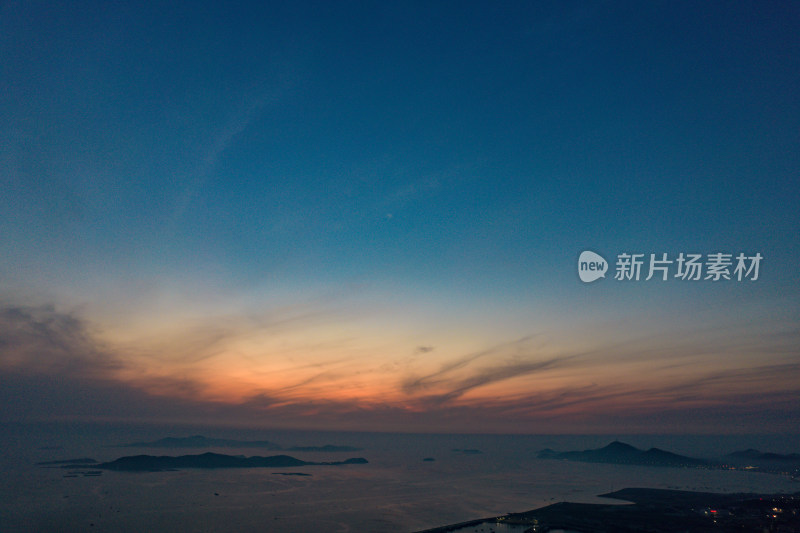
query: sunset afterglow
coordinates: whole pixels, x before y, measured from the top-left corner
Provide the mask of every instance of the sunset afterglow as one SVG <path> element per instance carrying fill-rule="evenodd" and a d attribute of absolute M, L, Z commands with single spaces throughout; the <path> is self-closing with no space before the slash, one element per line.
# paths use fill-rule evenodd
<path fill-rule="evenodd" d="M 795 4 L 696 4 L 426 3 L 271 3 L 123 6 L 10 2 L 0 8 L 2 83 L 0 141 L 0 419 L 7 421 L 72 420 L 160 420 L 294 428 L 473 433 L 569 433 L 597 431 L 781 432 L 800 424 L 800 285 L 798 279 L 800 71 Z M 616 277 L 618 257 L 669 258 L 663 279 Z M 699 256 L 710 274 L 730 255 L 725 277 L 680 278 L 684 253 Z M 608 263 L 606 276 L 580 281 L 577 260 L 584 250 Z M 736 254 L 760 259 L 757 279 L 736 271 Z"/>

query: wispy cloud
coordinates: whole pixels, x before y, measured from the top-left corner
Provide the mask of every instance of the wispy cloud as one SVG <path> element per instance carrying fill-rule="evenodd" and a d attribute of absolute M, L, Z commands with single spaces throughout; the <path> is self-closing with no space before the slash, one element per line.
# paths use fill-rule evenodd
<path fill-rule="evenodd" d="M 458 398 L 470 391 L 490 384 L 533 374 L 561 366 L 581 356 L 579 353 L 575 355 L 556 357 L 540 361 L 533 361 L 522 363 L 511 364 L 489 369 L 484 369 L 481 373 L 473 375 L 467 378 L 453 382 L 446 392 L 425 397 L 425 404 L 439 404 L 449 402 Z"/>
<path fill-rule="evenodd" d="M 428 375 L 408 377 L 401 386 L 417 410 L 447 409 L 461 406 L 480 410 L 490 408 L 523 416 L 539 416 L 558 413 L 574 415 L 578 413 L 658 411 L 672 408 L 697 409 L 705 406 L 738 405 L 742 398 L 751 398 L 755 405 L 768 405 L 763 399 L 769 397 L 771 401 L 786 400 L 800 392 L 800 350 L 788 348 L 785 331 L 772 339 L 763 339 L 760 345 L 738 346 L 735 335 L 729 339 L 729 344 L 704 342 L 702 337 L 686 342 L 667 342 L 662 338 L 644 338 L 597 346 L 588 350 L 553 355 L 531 344 L 527 338 L 453 359 Z M 763 347 L 763 354 L 777 354 L 781 357 L 753 366 L 753 354 Z M 500 390 L 492 386 L 513 379 L 517 384 Z M 482 388 L 500 395 L 467 395 Z M 512 347 L 517 354 L 512 358 L 507 355 Z M 744 349 L 749 357 L 736 357 Z M 759 398 L 758 392 L 768 393 Z"/>
<path fill-rule="evenodd" d="M 118 358 L 109 354 L 105 347 L 93 338 L 88 324 L 73 313 L 58 312 L 51 306 L 30 307 L 9 305 L 0 309 L 0 367 L 33 374 L 40 373 L 75 373 L 88 376 L 102 376 L 125 366 Z"/>
<path fill-rule="evenodd" d="M 218 417 L 225 420 L 263 420 L 312 427 L 380 427 L 384 429 L 442 428 L 441 424 L 485 424 L 487 428 L 511 427 L 524 420 L 564 427 L 604 421 L 650 427 L 648 417 L 668 417 L 677 424 L 706 419 L 712 411 L 720 419 L 745 416 L 755 428 L 761 415 L 778 424 L 800 419 L 800 353 L 797 332 L 780 331 L 774 340 L 763 339 L 763 353 L 778 356 L 753 364 L 757 346 L 747 345 L 748 358 L 728 358 L 736 346 L 702 344 L 702 337 L 687 343 L 662 344 L 664 339 L 641 339 L 560 352 L 539 334 L 442 360 L 444 347 L 421 346 L 406 348 L 423 368 L 437 360 L 441 362 L 426 373 L 406 374 L 414 366 L 386 364 L 386 357 L 364 349 L 363 339 L 342 337 L 296 344 L 319 323 L 327 324 L 324 311 L 302 308 L 244 319 L 232 317 L 212 319 L 205 334 L 200 323 L 173 330 L 167 340 L 143 338 L 122 346 L 101 341 L 100 328 L 73 312 L 48 307 L 0 306 L 0 371 L 7 403 L 1 416 L 93 413 L 94 407 L 107 415 L 159 417 L 162 411 L 172 417 Z M 397 350 L 394 354 L 400 361 L 408 351 Z M 419 362 L 417 353 L 431 354 Z M 259 339 L 276 339 L 263 345 Z"/>
<path fill-rule="evenodd" d="M 447 362 L 441 366 L 438 370 L 427 375 L 407 378 L 404 382 L 402 386 L 403 391 L 409 394 L 415 393 L 445 381 L 445 376 L 457 370 L 461 369 L 482 358 L 504 354 L 507 354 L 509 350 L 523 345 L 533 337 L 530 336 L 508 343 L 501 344 L 487 349 L 462 356 Z"/>
<path fill-rule="evenodd" d="M 186 212 L 201 195 L 206 185 L 213 177 L 215 169 L 222 155 L 234 145 L 238 137 L 242 134 L 271 106 L 282 99 L 285 94 L 303 77 L 304 49 L 306 45 L 301 37 L 297 42 L 287 44 L 287 48 L 274 55 L 271 62 L 275 71 L 263 74 L 266 78 L 235 90 L 226 101 L 226 105 L 233 105 L 225 120 L 218 124 L 213 132 L 206 140 L 191 177 L 174 204 L 169 231 L 173 231 L 180 223 Z"/>
<path fill-rule="evenodd" d="M 229 117 L 227 122 L 219 129 L 211 140 L 191 178 L 176 201 L 173 209 L 171 223 L 173 227 L 178 224 L 193 202 L 197 200 L 207 182 L 211 179 L 214 169 L 223 153 L 230 147 L 238 136 L 245 131 L 248 127 L 262 112 L 265 106 L 272 98 L 266 94 L 252 99 Z"/>

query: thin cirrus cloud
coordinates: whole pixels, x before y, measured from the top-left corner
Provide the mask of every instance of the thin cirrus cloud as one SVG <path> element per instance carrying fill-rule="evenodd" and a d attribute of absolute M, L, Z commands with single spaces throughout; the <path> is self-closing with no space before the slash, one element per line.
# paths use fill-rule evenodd
<path fill-rule="evenodd" d="M 5 419 L 70 416 L 128 417 L 135 397 L 141 416 L 180 418 L 186 420 L 219 417 L 220 421 L 268 419 L 278 424 L 315 427 L 374 424 L 385 429 L 441 427 L 442 419 L 457 426 L 479 419 L 498 431 L 526 421 L 545 423 L 562 430 L 592 417 L 628 420 L 635 428 L 647 423 L 647 416 L 661 416 L 679 420 L 708 417 L 711 411 L 721 420 L 736 418 L 754 425 L 760 413 L 779 424 L 798 419 L 800 408 L 796 399 L 800 381 L 800 356 L 786 344 L 797 340 L 797 332 L 778 332 L 772 342 L 762 342 L 764 353 L 780 354 L 780 358 L 755 365 L 737 363 L 728 345 L 715 346 L 713 350 L 695 342 L 652 349 L 652 339 L 605 345 L 588 350 L 556 351 L 552 342 L 531 336 L 468 354 L 432 357 L 435 352 L 414 349 L 409 364 L 385 367 L 375 363 L 373 347 L 359 345 L 359 338 L 315 342 L 316 351 L 302 349 L 296 336 L 312 333 L 319 317 L 278 320 L 272 330 L 267 320 L 243 324 L 231 319 L 227 326 L 209 327 L 206 337 L 197 323 L 190 331 L 196 338 L 181 347 L 177 339 L 193 337 L 177 328 L 172 339 L 119 345 L 101 339 L 100 327 L 71 312 L 60 312 L 54 308 L 7 305 L 0 310 L 0 367 L 7 397 Z M 265 332 L 282 340 L 270 343 L 263 341 Z M 412 363 L 422 352 L 432 360 Z M 23 404 L 16 398 L 37 398 Z M 377 415 L 391 415 L 391 423 Z"/>
<path fill-rule="evenodd" d="M 242 109 L 232 115 L 224 125 L 211 140 L 198 166 L 194 171 L 194 176 L 183 189 L 173 208 L 170 225 L 173 229 L 180 224 L 186 212 L 200 194 L 203 188 L 211 178 L 213 171 L 222 155 L 235 141 L 236 137 L 243 133 L 253 121 L 259 117 L 266 105 L 273 97 L 266 95 L 253 99 Z"/>
<path fill-rule="evenodd" d="M 531 337 L 526 337 L 509 343 L 499 345 L 473 353 L 458 357 L 445 363 L 436 371 L 426 375 L 417 377 L 410 377 L 403 384 L 403 390 L 407 393 L 412 394 L 420 390 L 423 390 L 444 380 L 446 375 L 465 367 L 482 358 L 494 355 L 503 355 L 508 353 L 508 351 L 523 346 L 529 341 Z M 421 347 L 416 350 L 425 352 L 431 350 L 420 350 Z"/>

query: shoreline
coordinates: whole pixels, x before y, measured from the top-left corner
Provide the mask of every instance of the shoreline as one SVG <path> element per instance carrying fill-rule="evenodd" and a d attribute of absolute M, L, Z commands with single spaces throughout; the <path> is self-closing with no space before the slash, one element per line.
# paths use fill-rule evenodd
<path fill-rule="evenodd" d="M 611 493 L 599 494 L 599 497 L 631 502 L 627 505 L 609 504 L 560 502 L 524 512 L 472 520 L 418 531 L 413 533 L 451 533 L 486 524 L 501 524 L 530 526 L 530 532 L 545 533 L 554 530 L 572 530 L 584 533 L 601 533 L 612 530 L 622 533 L 632 532 L 675 533 L 683 531 L 703 531 L 710 527 L 719 532 L 750 530 L 800 531 L 800 492 L 788 494 L 738 493 L 719 493 L 647 488 L 626 488 Z"/>

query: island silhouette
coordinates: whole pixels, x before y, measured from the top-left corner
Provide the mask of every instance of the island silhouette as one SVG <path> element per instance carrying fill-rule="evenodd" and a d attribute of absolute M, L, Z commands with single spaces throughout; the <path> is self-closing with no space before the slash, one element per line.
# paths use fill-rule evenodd
<path fill-rule="evenodd" d="M 577 451 L 557 452 L 549 448 L 542 450 L 537 454 L 537 458 L 608 464 L 670 467 L 687 467 L 717 469 L 727 469 L 756 470 L 765 473 L 787 475 L 794 479 L 800 478 L 800 453 L 782 454 L 763 452 L 752 449 L 737 451 L 715 459 L 708 459 L 686 456 L 655 448 L 643 450 L 619 441 L 615 441 L 602 448 Z"/>
<path fill-rule="evenodd" d="M 304 461 L 288 455 L 280 455 L 263 457 L 259 456 L 245 457 L 208 452 L 204 454 L 176 456 L 157 456 L 147 455 L 125 456 L 112 461 L 93 465 L 94 468 L 122 471 L 156 471 L 175 470 L 183 468 L 200 468 L 204 469 L 233 468 L 293 467 L 306 466 L 368 464 L 367 460 L 363 458 L 351 458 L 343 461 L 327 462 L 312 462 Z"/>
<path fill-rule="evenodd" d="M 144 441 L 121 444 L 110 445 L 110 447 L 132 448 L 146 447 L 153 448 L 209 448 L 216 447 L 239 448 L 261 448 L 271 450 L 284 450 L 279 444 L 265 440 L 240 440 L 220 438 L 211 438 L 199 435 L 184 437 L 167 437 L 151 441 Z M 296 446 L 284 449 L 287 451 L 314 452 L 350 452 L 363 450 L 359 447 L 326 444 L 321 446 Z"/>
<path fill-rule="evenodd" d="M 281 448 L 278 444 L 264 440 L 245 441 L 239 440 L 219 438 L 209 438 L 202 435 L 194 435 L 186 437 L 166 437 L 153 441 L 137 442 L 113 445 L 109 447 L 147 447 L 170 448 L 196 448 L 219 447 L 244 447 L 263 448 L 271 450 L 280 450 Z"/>
<path fill-rule="evenodd" d="M 537 457 L 541 459 L 553 459 L 594 463 L 622 464 L 652 466 L 679 467 L 692 467 L 711 466 L 715 464 L 707 460 L 685 456 L 655 448 L 651 448 L 645 451 L 619 441 L 615 441 L 602 448 L 579 451 L 556 452 L 548 448 L 539 452 Z"/>

